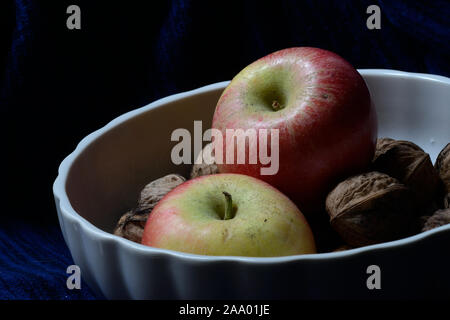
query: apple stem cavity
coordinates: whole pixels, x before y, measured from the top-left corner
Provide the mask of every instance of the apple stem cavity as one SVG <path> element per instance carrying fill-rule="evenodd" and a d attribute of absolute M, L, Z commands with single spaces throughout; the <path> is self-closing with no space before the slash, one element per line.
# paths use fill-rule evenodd
<path fill-rule="evenodd" d="M 280 110 L 284 107 L 276 100 L 273 100 L 272 104 L 272 108 L 276 111 Z"/>
<path fill-rule="evenodd" d="M 233 206 L 232 200 L 232 196 L 227 192 L 223 192 L 223 193 L 225 197 L 225 213 L 223 219 L 224 220 L 228 220 L 232 218 Z"/>

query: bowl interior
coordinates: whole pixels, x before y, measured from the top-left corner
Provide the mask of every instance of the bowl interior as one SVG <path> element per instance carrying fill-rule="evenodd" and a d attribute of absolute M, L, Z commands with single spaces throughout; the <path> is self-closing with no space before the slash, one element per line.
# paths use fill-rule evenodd
<path fill-rule="evenodd" d="M 378 136 L 412 141 L 429 153 L 433 163 L 441 150 L 450 140 L 450 81 L 441 81 L 430 78 L 424 75 L 402 73 L 389 75 L 381 75 L 370 73 L 362 74 L 368 86 L 377 111 L 378 121 Z"/>
<path fill-rule="evenodd" d="M 77 157 L 69 171 L 66 186 L 66 191 L 70 202 L 75 211 L 87 220 L 104 231 L 111 232 L 122 214 L 135 206 L 141 189 L 149 182 L 170 173 L 176 173 L 188 177 L 191 165 L 174 165 L 171 160 L 171 150 L 179 141 L 171 141 L 172 132 L 178 128 L 186 128 L 194 138 L 194 120 L 201 120 L 205 130 L 210 128 L 216 102 L 224 88 L 214 90 L 180 98 L 146 110 L 107 130 L 88 145 Z"/>
<path fill-rule="evenodd" d="M 210 127 L 215 105 L 226 83 L 208 89 L 180 95 L 175 99 L 157 102 L 130 115 L 126 115 L 109 126 L 83 149 L 73 162 L 66 181 L 66 192 L 73 208 L 84 218 L 104 231 L 111 232 L 120 216 L 135 205 L 140 189 L 150 181 L 170 173 L 178 173 L 188 178 L 190 165 L 174 165 L 171 160 L 171 150 L 179 141 L 171 141 L 171 134 L 177 127 L 189 130 L 194 141 L 194 120 L 202 120 L 203 131 Z M 440 151 L 450 140 L 450 130 L 448 124 L 450 117 L 450 84 L 420 76 L 381 74 L 361 71 L 370 91 L 378 114 L 378 136 L 409 140 L 414 142 L 426 150 L 434 161 Z"/>

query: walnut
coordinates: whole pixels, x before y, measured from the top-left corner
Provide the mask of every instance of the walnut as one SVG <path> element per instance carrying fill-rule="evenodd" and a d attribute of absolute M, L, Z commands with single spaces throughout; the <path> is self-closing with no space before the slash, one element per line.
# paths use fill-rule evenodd
<path fill-rule="evenodd" d="M 120 218 L 114 231 L 114 234 L 123 237 L 132 241 L 140 243 L 147 219 L 150 213 L 159 201 L 169 192 L 176 187 L 184 182 L 185 178 L 176 174 L 170 174 L 153 181 L 145 186 L 143 190 L 141 191 L 137 206 L 136 208 L 127 212 Z"/>
<path fill-rule="evenodd" d="M 218 168 L 215 162 L 213 144 L 209 142 L 203 149 L 201 154 L 199 154 L 192 168 L 190 176 L 191 179 L 201 176 L 207 175 L 214 174 L 218 173 Z"/>
<path fill-rule="evenodd" d="M 441 180 L 437 172 L 433 166 L 429 155 L 418 146 L 412 142 L 387 138 L 382 138 L 377 141 L 375 154 L 372 165 L 374 171 L 383 172 L 396 179 L 410 188 L 417 205 L 416 213 L 419 215 L 423 214 L 432 204 L 434 200 L 438 198 L 441 192 L 442 184 Z"/>
<path fill-rule="evenodd" d="M 136 211 L 152 210 L 161 199 L 170 191 L 187 180 L 183 177 L 176 174 L 170 174 L 163 177 L 153 181 L 146 185 L 140 194 Z"/>
<path fill-rule="evenodd" d="M 437 158 L 435 163 L 435 167 L 443 183 L 445 191 L 444 202 L 445 208 L 450 208 L 450 143 L 448 143 L 440 153 Z"/>
<path fill-rule="evenodd" d="M 137 213 L 131 210 L 126 213 L 120 218 L 114 231 L 114 234 L 135 242 L 141 243 L 142 236 L 144 228 L 149 215 L 150 211 L 143 212 Z"/>
<path fill-rule="evenodd" d="M 326 209 L 330 217 L 330 223 L 348 245 L 356 247 L 398 239 L 408 234 L 412 220 L 410 200 L 411 196 L 409 189 L 394 178 L 380 172 L 369 172 L 351 177 L 337 185 L 328 195 L 326 201 Z"/>
<path fill-rule="evenodd" d="M 443 225 L 450 224 L 450 208 L 445 208 L 447 209 L 441 209 L 436 211 L 432 216 L 428 218 L 422 229 L 423 232 L 429 230 L 436 228 Z"/>

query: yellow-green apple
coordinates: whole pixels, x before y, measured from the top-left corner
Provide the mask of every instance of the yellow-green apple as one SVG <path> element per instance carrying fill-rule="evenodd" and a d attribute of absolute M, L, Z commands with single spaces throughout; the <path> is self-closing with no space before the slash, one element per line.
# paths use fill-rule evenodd
<path fill-rule="evenodd" d="M 304 216 L 291 200 L 272 186 L 258 179 L 249 176 L 237 174 L 215 174 L 200 177 L 187 181 L 174 189 L 163 198 L 152 211 L 146 223 L 142 239 L 142 244 L 155 247 L 197 254 L 213 255 L 267 257 L 314 253 L 316 252 L 313 234 Z"/>
<path fill-rule="evenodd" d="M 366 169 L 373 157 L 377 133 L 377 124 L 375 112 L 368 89 L 362 77 L 352 65 L 336 54 L 322 49 L 306 47 L 298 47 L 277 51 L 254 62 L 237 74 L 222 94 L 216 106 L 212 126 L 226 136 L 226 129 L 256 129 L 277 129 L 279 134 L 278 148 L 279 169 L 274 175 L 262 175 L 260 169 L 265 166 L 259 161 L 250 165 L 248 147 L 246 151 L 246 164 L 226 163 L 225 154 L 232 152 L 230 159 L 237 158 L 237 143 L 235 139 L 229 140 L 228 144 L 235 144 L 234 150 L 227 148 L 227 140 L 223 139 L 223 163 L 218 165 L 220 173 L 238 173 L 257 177 L 271 184 L 292 199 L 305 214 L 323 209 L 325 196 L 341 178 Z M 257 148 L 265 147 L 258 135 Z M 271 140 L 268 147 L 270 151 L 270 143 L 278 143 Z"/>

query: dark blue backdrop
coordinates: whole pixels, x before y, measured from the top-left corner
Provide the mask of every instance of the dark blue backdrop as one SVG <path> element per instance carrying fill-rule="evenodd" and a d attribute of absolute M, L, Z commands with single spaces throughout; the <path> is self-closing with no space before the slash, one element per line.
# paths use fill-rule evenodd
<path fill-rule="evenodd" d="M 388 68 L 450 76 L 450 2 L 442 0 L 432 1 L 276 1 L 269 3 L 258 1 L 168 1 L 144 6 L 142 2 L 54 1 L 15 0 L 0 3 L 1 38 L 0 77 L 1 120 L 3 184 L 0 232 L 0 299 L 61 299 L 96 298 L 85 284 L 80 291 L 66 289 L 66 267 L 73 263 L 58 227 L 51 189 L 60 162 L 75 146 L 80 139 L 120 114 L 164 96 L 230 78 L 250 62 L 275 50 L 293 46 L 315 46 L 334 51 L 348 60 L 357 68 Z M 373 3 L 379 5 L 382 13 L 381 30 L 367 30 L 366 25 L 366 8 Z M 81 30 L 67 30 L 66 25 L 66 7 L 77 3 L 81 9 Z"/>

